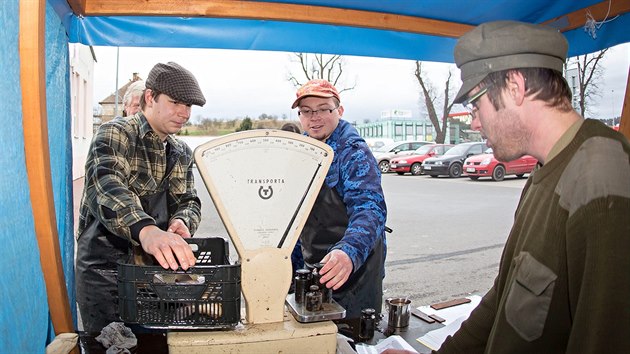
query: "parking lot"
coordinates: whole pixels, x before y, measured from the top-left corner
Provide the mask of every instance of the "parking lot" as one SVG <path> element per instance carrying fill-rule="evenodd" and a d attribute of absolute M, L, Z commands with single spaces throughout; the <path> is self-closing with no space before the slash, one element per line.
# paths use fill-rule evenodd
<path fill-rule="evenodd" d="M 483 294 L 489 289 L 498 270 L 499 259 L 510 229 L 520 194 L 526 180 L 509 177 L 501 182 L 486 180 L 473 181 L 467 178 L 431 178 L 427 176 L 401 176 L 389 174 L 384 176 L 383 182 L 388 208 L 388 224 L 394 231 L 388 238 L 388 254 L 386 262 L 385 296 L 408 296 L 418 305 L 426 304 L 472 294 Z"/>
<path fill-rule="evenodd" d="M 473 181 L 465 177 L 456 178 L 398 175 L 390 173 L 383 176 L 383 184 L 388 210 L 387 225 L 395 231 L 388 235 L 388 253 L 386 261 L 385 296 L 408 296 L 417 306 L 471 294 L 483 294 L 490 288 L 497 271 L 502 249 L 510 229 L 520 193 L 526 180 L 508 176 L 503 182 L 495 182 L 488 179 Z M 202 223 L 196 235 L 227 237 L 227 233 L 220 220 L 198 173 L 196 172 L 197 189 L 202 200 Z"/>

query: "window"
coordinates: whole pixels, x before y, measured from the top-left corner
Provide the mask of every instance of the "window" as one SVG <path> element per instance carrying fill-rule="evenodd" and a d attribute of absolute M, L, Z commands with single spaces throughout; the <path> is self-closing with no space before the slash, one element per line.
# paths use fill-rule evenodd
<path fill-rule="evenodd" d="M 479 144 L 476 144 L 478 145 L 474 145 L 469 151 L 469 154 L 478 154 L 482 153 L 482 151 L 483 145 Z"/>
<path fill-rule="evenodd" d="M 406 126 L 406 134 L 409 136 L 413 136 L 414 134 L 414 129 L 413 125 L 409 124 L 407 125 Z"/>

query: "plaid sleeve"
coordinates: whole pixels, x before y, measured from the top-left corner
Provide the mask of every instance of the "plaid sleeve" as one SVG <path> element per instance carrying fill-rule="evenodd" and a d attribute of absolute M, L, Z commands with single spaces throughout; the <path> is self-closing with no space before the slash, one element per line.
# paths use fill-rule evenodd
<path fill-rule="evenodd" d="M 135 244 L 131 237 L 130 226 L 144 220 L 152 220 L 152 218 L 143 211 L 139 198 L 129 188 L 129 179 L 131 168 L 128 160 L 130 140 L 123 127 L 116 124 L 104 124 L 99 129 L 93 140 L 86 164 L 86 187 L 85 202 L 91 215 L 97 218 L 108 230 L 114 234 L 128 239 Z"/>

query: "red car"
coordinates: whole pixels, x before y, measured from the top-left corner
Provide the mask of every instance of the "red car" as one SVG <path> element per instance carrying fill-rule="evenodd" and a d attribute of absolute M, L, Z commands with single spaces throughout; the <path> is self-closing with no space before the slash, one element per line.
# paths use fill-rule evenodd
<path fill-rule="evenodd" d="M 483 154 L 472 156 L 466 159 L 463 167 L 464 171 L 471 180 L 476 180 L 480 177 L 490 177 L 497 182 L 503 180 L 506 175 L 515 175 L 520 178 L 524 176 L 524 174 L 532 172 L 538 162 L 536 158 L 526 155 L 510 162 L 506 162 L 498 161 L 494 156 L 490 147 Z"/>
<path fill-rule="evenodd" d="M 440 156 L 454 145 L 448 144 L 428 144 L 430 145 L 425 145 L 415 150 L 411 155 L 394 158 L 390 161 L 390 170 L 397 173 L 398 175 L 402 175 L 405 173 L 410 173 L 413 175 L 421 175 L 421 164 L 427 157 Z"/>

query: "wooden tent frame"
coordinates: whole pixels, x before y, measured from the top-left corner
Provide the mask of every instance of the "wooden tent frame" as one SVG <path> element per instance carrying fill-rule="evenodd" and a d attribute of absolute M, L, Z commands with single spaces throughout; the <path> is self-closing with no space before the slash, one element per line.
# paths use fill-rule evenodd
<path fill-rule="evenodd" d="M 47 126 L 45 69 L 45 0 L 21 0 L 19 7 L 19 48 L 24 138 L 27 170 L 32 204 L 35 229 L 40 251 L 41 264 L 46 286 L 50 311 L 55 333 L 74 332 L 70 308 L 62 266 L 53 199 Z M 252 1 L 220 0 L 142 0 L 67 0 L 75 16 L 168 16 L 234 18 L 314 23 L 368 28 L 442 36 L 456 38 L 473 28 L 469 25 L 412 16 L 320 6 Z M 603 20 L 606 16 L 613 17 L 630 11 L 630 1 L 614 1 L 608 14 L 609 1 L 603 1 L 591 6 L 545 22 L 550 23 L 568 23 L 560 31 L 566 31 L 578 28 L 584 25 L 587 11 L 598 21 Z M 619 129 L 630 140 L 630 67 Z"/>

